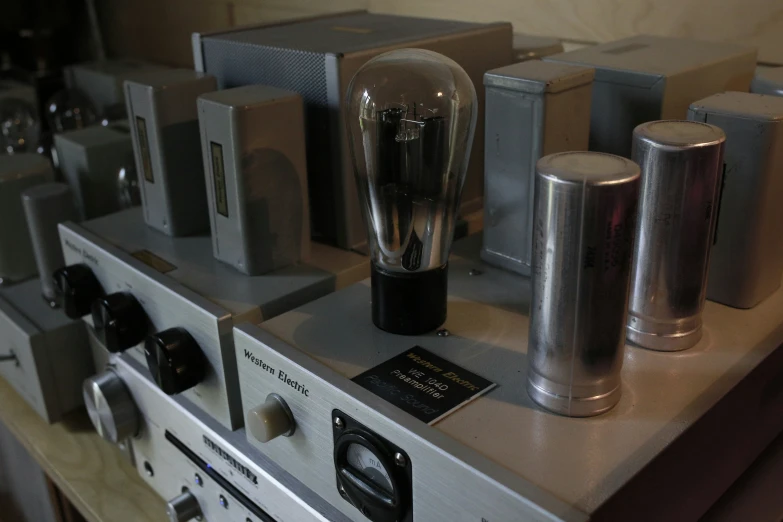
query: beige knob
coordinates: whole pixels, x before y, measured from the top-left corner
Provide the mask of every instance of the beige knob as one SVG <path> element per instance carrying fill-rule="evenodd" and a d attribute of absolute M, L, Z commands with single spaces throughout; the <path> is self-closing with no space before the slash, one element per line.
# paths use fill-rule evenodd
<path fill-rule="evenodd" d="M 265 403 L 248 411 L 246 421 L 246 427 L 249 433 L 258 441 L 264 443 L 268 442 L 281 435 L 288 437 L 294 434 L 295 428 L 295 423 L 292 412 L 282 397 L 276 394 L 271 394 L 267 396 Z"/>

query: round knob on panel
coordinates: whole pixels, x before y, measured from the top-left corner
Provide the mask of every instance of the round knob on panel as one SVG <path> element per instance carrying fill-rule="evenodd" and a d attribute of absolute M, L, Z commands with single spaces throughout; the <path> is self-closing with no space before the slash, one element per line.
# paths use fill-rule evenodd
<path fill-rule="evenodd" d="M 258 441 L 264 443 L 268 442 L 279 436 L 291 436 L 295 431 L 296 424 L 290 409 L 282 397 L 276 394 L 271 394 L 267 396 L 265 403 L 248 411 L 246 421 L 246 426 L 249 433 Z"/>
<path fill-rule="evenodd" d="M 85 380 L 83 387 L 83 396 L 89 416 L 97 432 L 106 440 L 116 444 L 137 434 L 140 426 L 140 416 L 135 403 L 127 387 L 121 378 L 111 370 Z"/>
<path fill-rule="evenodd" d="M 172 499 L 167 502 L 167 513 L 168 517 L 171 522 L 186 522 L 202 516 L 202 512 L 197 499 L 189 490 L 184 490 L 182 494 Z"/>
<path fill-rule="evenodd" d="M 148 336 L 145 343 L 145 353 L 148 367 L 160 389 L 169 395 L 180 393 L 194 386 L 203 380 L 206 372 L 206 363 L 205 358 L 199 346 L 190 334 L 184 328 L 173 328 Z"/>
<path fill-rule="evenodd" d="M 108 295 L 93 302 L 92 307 L 92 317 L 96 333 L 100 341 L 110 352 L 115 353 L 131 348 L 144 340 L 147 330 L 147 317 L 141 305 L 131 293 L 123 292 Z"/>
<path fill-rule="evenodd" d="M 78 319 L 90 312 L 92 303 L 104 294 L 103 289 L 91 269 L 83 264 L 76 264 L 57 269 L 53 274 L 56 292 L 61 300 L 64 312 L 70 319 Z"/>

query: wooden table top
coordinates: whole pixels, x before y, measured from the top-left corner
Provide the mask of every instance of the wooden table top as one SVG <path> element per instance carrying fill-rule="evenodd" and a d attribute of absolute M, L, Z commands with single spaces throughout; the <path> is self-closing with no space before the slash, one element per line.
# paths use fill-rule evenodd
<path fill-rule="evenodd" d="M 166 520 L 165 504 L 159 496 L 143 482 L 134 468 L 117 448 L 100 438 L 93 428 L 85 411 L 81 410 L 68 415 L 63 421 L 54 425 L 48 425 L 4 380 L 0 378 L 0 419 L 29 452 L 56 485 L 88 522 L 162 522 Z"/>

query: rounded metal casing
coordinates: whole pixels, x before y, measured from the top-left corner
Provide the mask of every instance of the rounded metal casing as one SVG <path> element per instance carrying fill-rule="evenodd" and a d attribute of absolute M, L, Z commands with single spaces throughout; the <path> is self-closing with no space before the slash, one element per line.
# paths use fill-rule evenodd
<path fill-rule="evenodd" d="M 641 166 L 642 177 L 627 331 L 628 340 L 640 346 L 654 350 L 673 351 L 686 349 L 696 344 L 702 336 L 701 315 L 706 297 L 706 286 L 710 249 L 714 241 L 714 232 L 722 172 L 725 135 L 720 128 L 704 123 L 688 121 L 654 121 L 640 125 L 634 130 L 632 159 Z"/>
<path fill-rule="evenodd" d="M 136 405 L 125 383 L 115 372 L 109 370 L 85 380 L 83 387 L 83 395 L 86 407 L 91 421 L 99 435 L 106 440 L 115 444 L 138 434 L 140 427 L 140 415 Z"/>
<path fill-rule="evenodd" d="M 632 250 L 639 191 L 639 167 L 628 159 L 608 154 L 589 152 L 567 152 L 546 156 L 537 162 L 536 173 L 533 236 L 532 294 L 528 352 L 528 392 L 535 402 L 547 409 L 564 415 L 581 417 L 599 414 L 610 409 L 619 401 L 621 393 L 620 371 L 622 366 Z"/>
<path fill-rule="evenodd" d="M 182 493 L 167 502 L 167 515 L 170 522 L 187 522 L 202 516 L 202 511 L 196 497 L 190 491 L 186 490 Z"/>
<path fill-rule="evenodd" d="M 53 273 L 64 266 L 64 259 L 58 231 L 58 224 L 67 221 L 76 221 L 78 217 L 72 194 L 67 184 L 60 183 L 45 183 L 28 189 L 22 193 L 23 206 L 30 233 L 35 260 L 41 282 L 43 296 L 50 301 L 54 301 L 57 293 L 53 277 Z"/>

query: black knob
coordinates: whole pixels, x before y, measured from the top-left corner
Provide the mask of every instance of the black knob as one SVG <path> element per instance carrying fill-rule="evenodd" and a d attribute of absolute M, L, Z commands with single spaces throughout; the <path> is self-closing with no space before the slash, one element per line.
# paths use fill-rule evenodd
<path fill-rule="evenodd" d="M 180 393 L 196 385 L 204 379 L 206 368 L 206 360 L 199 346 L 190 334 L 184 328 L 173 328 L 148 336 L 145 343 L 145 351 L 148 367 L 160 389 L 169 395 Z"/>
<path fill-rule="evenodd" d="M 59 268 L 53 274 L 57 296 L 60 300 L 66 316 L 72 319 L 77 319 L 90 313 L 92 303 L 104 294 L 103 289 L 91 269 L 82 263 Z"/>
<path fill-rule="evenodd" d="M 99 339 L 110 352 L 115 353 L 128 349 L 142 342 L 147 334 L 148 327 L 147 317 L 142 307 L 132 294 L 125 292 L 118 292 L 98 299 L 92 303 L 92 317 L 95 331 Z"/>

